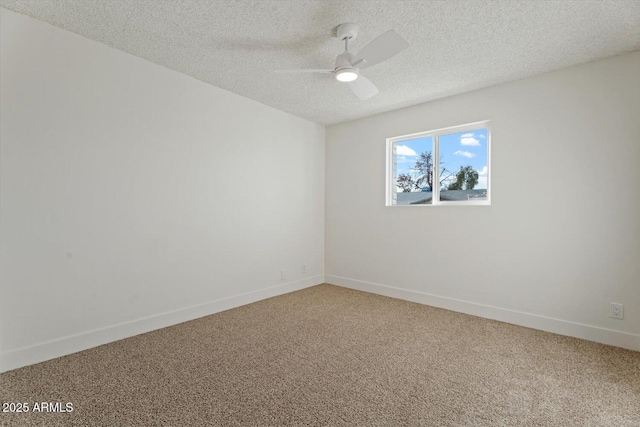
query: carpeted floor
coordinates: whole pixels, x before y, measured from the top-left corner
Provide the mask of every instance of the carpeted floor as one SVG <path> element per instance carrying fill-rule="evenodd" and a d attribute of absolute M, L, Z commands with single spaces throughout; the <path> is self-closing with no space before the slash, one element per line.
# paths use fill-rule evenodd
<path fill-rule="evenodd" d="M 73 403 L 72 413 L 0 413 L 0 424 L 22 426 L 177 426 L 232 425 L 428 426 L 640 426 L 640 353 L 328 285 L 321 285 L 9 372 L 0 375 L 0 402 L 49 402 Z"/>

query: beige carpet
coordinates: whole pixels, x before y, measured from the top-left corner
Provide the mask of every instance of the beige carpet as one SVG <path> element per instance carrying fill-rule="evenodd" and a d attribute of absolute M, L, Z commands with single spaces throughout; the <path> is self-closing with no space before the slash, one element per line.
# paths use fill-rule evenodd
<path fill-rule="evenodd" d="M 74 409 L 71 413 L 0 414 L 0 425 L 83 426 L 325 425 L 330 426 L 640 426 L 640 353 L 327 285 L 322 285 L 299 291 L 0 375 L 0 401 L 5 402 L 71 402 Z"/>

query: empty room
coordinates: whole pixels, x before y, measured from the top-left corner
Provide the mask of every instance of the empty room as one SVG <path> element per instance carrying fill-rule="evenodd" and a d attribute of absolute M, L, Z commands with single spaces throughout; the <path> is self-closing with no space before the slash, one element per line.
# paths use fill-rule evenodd
<path fill-rule="evenodd" d="M 636 0 L 529 1 L 521 0 L 412 1 L 0 0 L 0 426 L 640 426 L 640 2 Z"/>

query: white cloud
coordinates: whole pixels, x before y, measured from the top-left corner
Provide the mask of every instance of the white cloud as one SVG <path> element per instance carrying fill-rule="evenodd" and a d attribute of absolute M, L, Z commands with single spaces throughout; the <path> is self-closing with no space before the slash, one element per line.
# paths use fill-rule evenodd
<path fill-rule="evenodd" d="M 475 188 L 478 189 L 486 189 L 487 187 L 488 175 L 488 170 L 487 165 L 483 166 L 482 170 L 478 170 L 479 176 L 478 183 Z"/>
<path fill-rule="evenodd" d="M 482 135 L 478 135 L 479 137 L 485 139 L 486 137 L 487 136 L 480 134 Z"/>
<path fill-rule="evenodd" d="M 396 148 L 396 154 L 398 155 L 411 156 L 416 156 L 417 154 L 414 150 L 409 147 L 405 145 L 397 145 Z"/>
<path fill-rule="evenodd" d="M 480 144 L 479 140 L 475 139 L 472 134 L 466 134 L 461 136 L 461 138 L 460 143 L 465 146 L 479 146 Z"/>
<path fill-rule="evenodd" d="M 455 155 L 465 156 L 463 157 L 471 158 L 475 157 L 475 154 L 471 153 L 472 152 L 458 150 L 453 153 Z"/>
<path fill-rule="evenodd" d="M 475 188 L 476 189 L 487 189 L 487 177 L 485 176 L 480 176 L 477 184 Z"/>

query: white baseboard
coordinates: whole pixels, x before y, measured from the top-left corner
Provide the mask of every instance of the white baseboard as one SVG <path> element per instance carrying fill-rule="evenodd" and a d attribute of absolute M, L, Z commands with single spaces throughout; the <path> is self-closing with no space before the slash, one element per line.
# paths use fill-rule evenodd
<path fill-rule="evenodd" d="M 324 283 L 324 275 L 318 275 L 300 280 L 269 287 L 254 291 L 212 301 L 114 325 L 30 346 L 4 352 L 0 354 L 0 372 L 4 372 L 77 352 L 122 339 L 220 312 L 269 298 Z"/>
<path fill-rule="evenodd" d="M 613 330 L 554 318 L 461 300 L 445 297 L 363 281 L 330 275 L 325 275 L 326 282 L 334 285 L 432 306 L 531 328 L 587 340 L 632 350 L 640 351 L 640 335 Z"/>

